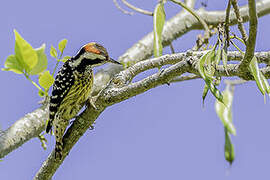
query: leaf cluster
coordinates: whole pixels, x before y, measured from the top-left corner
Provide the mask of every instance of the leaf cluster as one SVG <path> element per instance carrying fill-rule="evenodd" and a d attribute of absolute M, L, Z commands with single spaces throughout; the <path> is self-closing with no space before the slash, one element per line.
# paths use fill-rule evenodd
<path fill-rule="evenodd" d="M 52 45 L 50 52 L 51 56 L 55 58 L 57 62 L 53 73 L 51 74 L 48 69 L 48 61 L 47 56 L 45 52 L 46 45 L 42 44 L 39 48 L 34 49 L 16 30 L 14 30 L 15 38 L 15 50 L 14 54 L 8 56 L 4 64 L 4 68 L 1 69 L 4 71 L 11 71 L 18 74 L 22 74 L 27 79 L 39 90 L 38 92 L 39 96 L 44 97 L 48 97 L 48 92 L 50 88 L 54 82 L 54 78 L 53 76 L 59 62 L 64 62 L 71 57 L 67 56 L 62 59 L 63 52 L 65 48 L 67 43 L 66 39 L 61 40 L 58 45 L 58 48 L 61 54 L 59 58 L 57 58 L 57 51 Z M 35 75 L 39 76 L 38 77 L 38 83 L 35 82 L 30 78 Z"/>

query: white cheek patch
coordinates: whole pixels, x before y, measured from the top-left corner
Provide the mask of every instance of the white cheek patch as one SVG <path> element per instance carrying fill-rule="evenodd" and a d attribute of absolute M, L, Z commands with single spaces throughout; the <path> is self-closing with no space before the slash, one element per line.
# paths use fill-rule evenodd
<path fill-rule="evenodd" d="M 80 64 L 82 60 L 86 58 L 87 59 L 99 59 L 104 60 L 107 58 L 102 55 L 92 53 L 88 52 L 90 53 L 85 53 L 76 60 L 74 62 L 70 62 L 70 66 L 72 67 L 76 67 Z M 102 62 L 101 64 L 103 64 Z"/>
<path fill-rule="evenodd" d="M 78 59 L 73 62 L 71 62 L 69 63 L 71 67 L 75 67 L 79 65 L 81 62 L 83 58 L 83 56 L 80 56 Z"/>
<path fill-rule="evenodd" d="M 83 57 L 89 59 L 101 59 L 102 60 L 107 58 L 102 55 L 97 54 L 93 53 L 89 53 L 91 52 L 83 54 Z"/>

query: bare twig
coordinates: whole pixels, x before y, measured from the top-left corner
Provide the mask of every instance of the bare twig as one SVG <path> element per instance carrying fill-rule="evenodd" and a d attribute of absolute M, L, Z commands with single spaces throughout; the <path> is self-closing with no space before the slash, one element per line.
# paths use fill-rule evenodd
<path fill-rule="evenodd" d="M 226 38 L 225 42 L 225 46 L 224 49 L 227 54 L 227 51 L 230 44 L 230 38 L 229 31 L 230 15 L 231 4 L 231 0 L 229 0 L 228 3 L 226 10 L 225 26 L 224 31 L 225 29 L 225 40 Z"/>
<path fill-rule="evenodd" d="M 242 38 L 246 45 L 248 37 L 243 24 L 243 20 L 240 14 L 239 8 L 237 2 L 237 0 L 231 0 L 232 5 L 234 9 L 234 12 L 236 16 L 237 20 L 238 28 L 242 36 Z"/>
<path fill-rule="evenodd" d="M 153 12 L 152 12 L 145 10 L 144 10 L 140 8 L 136 7 L 133 5 L 129 3 L 125 0 L 122 0 L 122 1 L 125 5 L 131 9 L 133 9 L 135 11 L 145 15 L 153 16 Z"/>
<path fill-rule="evenodd" d="M 118 0 L 113 0 L 114 3 L 117 8 L 125 14 L 132 15 L 135 13 L 131 12 L 125 10 L 121 7 L 117 1 Z"/>
<path fill-rule="evenodd" d="M 171 53 L 174 54 L 175 52 L 174 48 L 171 42 L 169 46 L 170 46 Z"/>

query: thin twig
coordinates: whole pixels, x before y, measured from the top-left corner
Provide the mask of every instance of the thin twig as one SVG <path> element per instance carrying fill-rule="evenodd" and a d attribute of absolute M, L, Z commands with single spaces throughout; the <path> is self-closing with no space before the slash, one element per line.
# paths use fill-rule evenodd
<path fill-rule="evenodd" d="M 234 12 L 236 16 L 237 20 L 238 28 L 242 36 L 242 38 L 246 45 L 248 37 L 243 24 L 243 20 L 240 14 L 239 8 L 237 2 L 237 0 L 231 0 L 232 5 L 234 9 Z"/>
<path fill-rule="evenodd" d="M 244 74 L 249 72 L 248 67 L 254 55 L 256 40 L 257 32 L 258 16 L 257 18 L 256 5 L 255 0 L 248 0 L 249 14 L 249 19 L 250 17 L 249 24 L 249 35 L 248 39 L 247 44 L 245 55 L 243 60 L 239 66 L 239 71 L 243 73 L 244 77 L 245 76 Z"/>
<path fill-rule="evenodd" d="M 231 39 L 230 41 L 235 48 L 242 54 L 244 55 L 244 53 Z"/>
<path fill-rule="evenodd" d="M 125 10 L 121 7 L 117 1 L 118 0 L 113 0 L 114 3 L 117 8 L 125 14 L 132 15 L 135 13 L 131 12 Z"/>
<path fill-rule="evenodd" d="M 153 16 L 153 12 L 148 11 L 140 8 L 136 7 L 133 5 L 127 2 L 126 0 L 122 0 L 122 1 L 125 5 L 131 9 L 133 9 L 135 11 L 145 15 Z"/>
<path fill-rule="evenodd" d="M 224 49 L 227 54 L 227 51 L 230 44 L 230 39 L 229 30 L 230 14 L 231 4 L 231 0 L 229 0 L 228 3 L 226 11 L 225 26 L 224 31 L 225 29 L 225 40 L 226 38 L 225 42 L 225 46 Z"/>
<path fill-rule="evenodd" d="M 175 52 L 174 48 L 171 42 L 170 44 L 170 48 L 173 55 Z"/>

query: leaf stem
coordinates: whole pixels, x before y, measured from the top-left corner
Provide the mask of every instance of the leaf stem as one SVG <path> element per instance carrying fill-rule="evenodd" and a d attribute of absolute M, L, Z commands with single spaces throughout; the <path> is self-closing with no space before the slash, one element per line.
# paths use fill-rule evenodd
<path fill-rule="evenodd" d="M 32 80 L 30 78 L 28 74 L 24 73 L 25 76 L 27 80 L 29 80 L 35 87 L 39 89 L 39 90 L 44 92 L 41 87 Z"/>
<path fill-rule="evenodd" d="M 243 55 L 245 54 L 232 40 L 230 40 L 230 41 L 235 48 Z"/>
<path fill-rule="evenodd" d="M 57 61 L 55 68 L 54 66 L 53 75 L 52 73 L 53 77 L 55 73 L 60 61 L 61 61 L 61 60 L 63 53 L 64 52 L 61 52 L 59 60 L 58 58 Z"/>
<path fill-rule="evenodd" d="M 234 35 L 229 38 L 231 39 L 236 39 L 243 43 L 245 46 L 245 43 L 243 39 L 235 35 Z"/>

